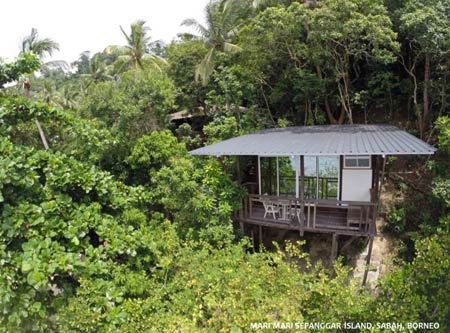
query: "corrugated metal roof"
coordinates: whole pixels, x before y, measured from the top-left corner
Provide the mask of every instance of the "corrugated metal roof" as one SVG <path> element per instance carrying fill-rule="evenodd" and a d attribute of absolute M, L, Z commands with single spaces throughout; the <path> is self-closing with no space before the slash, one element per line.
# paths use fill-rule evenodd
<path fill-rule="evenodd" d="M 423 141 L 404 131 L 394 126 L 388 125 L 327 125 L 323 126 L 305 126 L 270 129 L 230 139 L 191 151 L 191 155 L 211 155 L 215 156 L 228 155 L 250 155 L 273 156 L 304 155 L 383 155 L 415 155 L 432 154 L 437 150 Z"/>

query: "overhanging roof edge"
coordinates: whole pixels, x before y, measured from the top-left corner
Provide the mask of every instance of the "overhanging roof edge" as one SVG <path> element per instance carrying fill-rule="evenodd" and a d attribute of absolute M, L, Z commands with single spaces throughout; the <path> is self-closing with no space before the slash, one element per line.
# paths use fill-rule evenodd
<path fill-rule="evenodd" d="M 264 156 L 286 156 L 293 155 L 316 156 L 363 155 L 432 155 L 437 149 L 409 133 L 391 125 L 329 125 L 327 126 L 315 126 L 289 127 L 281 129 L 271 129 L 232 138 L 207 146 L 190 151 L 191 155 L 225 156 L 229 155 Z"/>

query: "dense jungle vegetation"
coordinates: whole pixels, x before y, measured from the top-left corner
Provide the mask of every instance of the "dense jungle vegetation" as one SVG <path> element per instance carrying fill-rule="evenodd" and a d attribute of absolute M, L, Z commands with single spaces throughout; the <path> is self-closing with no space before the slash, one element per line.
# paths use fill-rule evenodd
<path fill-rule="evenodd" d="M 182 23 L 192 28 L 192 34 L 181 34 L 168 45 L 152 41 L 150 34 L 151 22 L 138 21 L 116 31 L 124 36 L 122 45 L 106 45 L 103 52 L 92 54 L 85 52 L 69 66 L 62 62 L 46 62 L 46 58 L 59 46 L 56 41 L 40 37 L 35 29 L 24 40 L 22 50 L 13 62 L 0 61 L 0 332 L 248 332 L 252 322 L 438 322 L 442 333 L 450 328 L 450 0 L 323 0 L 319 1 L 259 0 L 214 0 L 205 8 L 206 26 L 188 18 Z M 333 275 L 319 263 L 312 264 L 298 243 L 281 245 L 279 251 L 252 251 L 249 240 L 232 227 L 232 212 L 238 209 L 244 192 L 234 182 L 234 159 L 190 157 L 188 150 L 210 143 L 264 128 L 306 124 L 391 123 L 438 147 L 438 153 L 431 158 L 410 158 L 407 162 L 414 174 L 413 186 L 397 180 L 396 190 L 402 198 L 387 213 L 387 230 L 397 241 L 391 272 L 374 287 L 363 287 L 349 275 L 349 268 L 337 259 Z M 205 115 L 188 122 L 170 121 L 170 115 L 183 109 Z M 309 268 L 299 273 L 298 258 Z"/>

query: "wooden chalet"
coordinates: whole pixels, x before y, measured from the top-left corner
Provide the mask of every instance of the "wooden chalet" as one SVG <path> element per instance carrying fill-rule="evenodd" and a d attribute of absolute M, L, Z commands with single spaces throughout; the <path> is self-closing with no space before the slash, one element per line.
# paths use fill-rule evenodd
<path fill-rule="evenodd" d="M 293 230 L 301 232 L 327 233 L 332 235 L 332 256 L 337 255 L 337 239 L 339 235 L 360 236 L 369 238 L 369 262 L 373 239 L 377 233 L 376 222 L 381 186 L 387 157 L 397 155 L 429 155 L 434 153 L 436 149 L 410 134 L 393 126 L 387 125 L 329 125 L 325 126 L 305 126 L 263 130 L 258 132 L 234 138 L 191 151 L 191 155 L 237 156 L 237 181 L 248 189 L 248 194 L 236 216 L 242 227 L 249 225 L 259 226 L 260 238 L 264 227 Z"/>

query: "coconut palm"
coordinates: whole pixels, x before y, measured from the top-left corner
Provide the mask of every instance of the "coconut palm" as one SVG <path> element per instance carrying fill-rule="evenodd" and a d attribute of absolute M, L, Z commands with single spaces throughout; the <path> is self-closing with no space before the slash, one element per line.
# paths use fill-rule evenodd
<path fill-rule="evenodd" d="M 69 84 L 65 84 L 58 92 L 57 98 L 56 101 L 56 105 L 60 108 L 64 110 L 72 110 L 76 109 L 79 103 L 80 92 L 78 88 L 74 86 Z"/>
<path fill-rule="evenodd" d="M 77 74 L 80 78 L 90 80 L 96 83 L 103 81 L 111 80 L 114 78 L 108 74 L 110 67 L 102 58 L 101 54 L 98 53 L 91 57 L 89 51 L 84 51 L 80 56 L 78 60 L 71 65 L 78 67 Z"/>
<path fill-rule="evenodd" d="M 42 59 L 47 55 L 51 56 L 55 50 L 59 50 L 59 44 L 56 42 L 48 38 L 40 39 L 36 28 L 32 28 L 30 35 L 25 37 L 22 42 L 22 52 L 32 52 L 37 55 Z M 35 121 L 43 144 L 45 149 L 49 149 L 49 147 L 42 128 L 40 122 L 36 119 Z M 27 93 L 28 98 L 30 96 L 31 82 L 30 77 L 26 77 L 23 83 L 23 86 Z M 50 64 L 54 65 L 58 65 L 58 63 L 68 65 L 64 62 L 57 61 Z"/>
<path fill-rule="evenodd" d="M 212 0 L 205 8 L 206 20 L 206 26 L 204 26 L 194 19 L 183 20 L 182 25 L 190 27 L 194 29 L 199 33 L 196 37 L 205 42 L 209 49 L 207 53 L 200 63 L 196 67 L 195 77 L 197 81 L 201 81 L 203 85 L 207 84 L 214 69 L 216 54 L 218 51 L 232 53 L 240 52 L 241 48 L 237 45 L 231 42 L 238 32 L 242 15 L 240 1 L 236 0 L 224 0 L 216 1 Z"/>
<path fill-rule="evenodd" d="M 139 68 L 144 68 L 145 64 L 150 64 L 158 68 L 167 61 L 151 52 L 150 49 L 152 44 L 150 35 L 149 34 L 150 28 L 146 26 L 146 22 L 142 20 L 139 20 L 131 24 L 131 31 L 128 35 L 120 25 L 120 29 L 124 36 L 128 44 L 124 46 L 113 45 L 106 48 L 105 53 L 117 55 L 117 59 L 114 64 L 117 73 L 119 73 L 130 68 L 138 69 Z"/>
<path fill-rule="evenodd" d="M 56 42 L 48 38 L 40 39 L 36 28 L 32 28 L 30 35 L 25 37 L 22 42 L 22 52 L 32 52 L 39 56 L 42 60 L 47 55 L 51 56 L 55 50 L 59 50 L 59 44 Z"/>

